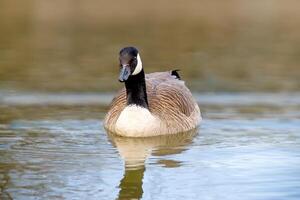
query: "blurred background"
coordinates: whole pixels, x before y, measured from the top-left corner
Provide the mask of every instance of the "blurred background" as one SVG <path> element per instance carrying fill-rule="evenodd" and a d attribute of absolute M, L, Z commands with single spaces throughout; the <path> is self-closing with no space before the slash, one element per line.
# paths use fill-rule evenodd
<path fill-rule="evenodd" d="M 31 0 L 24 1 L 0 0 L 0 90 L 5 91 L 81 92 L 104 92 L 116 90 L 121 87 L 117 80 L 118 72 L 118 53 L 121 48 L 128 45 L 136 46 L 140 50 L 145 69 L 147 73 L 172 69 L 181 69 L 181 74 L 193 91 L 205 92 L 222 91 L 277 91 L 299 91 L 300 87 L 300 2 L 296 0 L 283 1 L 277 0 L 263 0 L 243 1 L 239 0 L 219 1 L 202 0 L 194 1 L 168 0 L 140 1 L 136 0 L 128 1 L 107 1 L 91 0 L 87 1 L 79 0 L 74 1 L 68 0 L 61 1 Z"/>

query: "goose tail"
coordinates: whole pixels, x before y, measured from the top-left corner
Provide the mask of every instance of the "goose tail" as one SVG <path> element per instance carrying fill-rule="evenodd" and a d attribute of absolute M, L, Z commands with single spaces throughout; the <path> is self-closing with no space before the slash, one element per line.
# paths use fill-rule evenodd
<path fill-rule="evenodd" d="M 171 71 L 171 75 L 176 77 L 176 79 L 181 80 L 181 78 L 178 72 L 181 70 L 178 69 L 173 70 Z"/>

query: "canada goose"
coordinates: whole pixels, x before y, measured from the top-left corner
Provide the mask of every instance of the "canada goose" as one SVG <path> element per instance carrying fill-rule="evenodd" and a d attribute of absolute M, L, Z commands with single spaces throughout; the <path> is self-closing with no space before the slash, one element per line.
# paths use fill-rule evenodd
<path fill-rule="evenodd" d="M 173 134 L 190 130 L 196 128 L 199 124 L 201 120 L 200 110 L 191 93 L 179 76 L 176 70 L 165 72 L 157 72 L 145 75 L 139 53 L 137 49 L 133 47 L 125 47 L 119 52 L 120 70 L 119 82 L 125 82 L 125 87 L 120 91 L 112 101 L 108 112 L 105 118 L 104 123 L 105 128 L 114 133 L 121 136 L 134 137 L 146 137 L 160 135 Z"/>

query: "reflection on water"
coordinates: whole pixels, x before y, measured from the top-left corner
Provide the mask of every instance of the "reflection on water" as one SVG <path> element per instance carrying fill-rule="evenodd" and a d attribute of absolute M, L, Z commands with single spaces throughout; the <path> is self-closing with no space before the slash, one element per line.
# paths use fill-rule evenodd
<path fill-rule="evenodd" d="M 145 168 L 144 166 L 140 166 L 142 167 L 131 169 L 125 168 L 125 172 L 124 176 L 120 182 L 119 189 L 120 187 L 120 191 L 117 199 L 121 200 L 130 199 L 141 199 L 143 194 L 142 183 L 142 181 L 144 176 Z"/>
<path fill-rule="evenodd" d="M 181 152 L 185 150 L 186 146 L 191 142 L 193 137 L 197 134 L 197 130 L 193 130 L 188 132 L 171 135 L 153 137 L 145 138 L 129 138 L 117 136 L 111 133 L 109 135 L 111 140 L 118 150 L 118 151 L 125 162 L 125 166 L 128 168 L 133 168 L 143 166 L 145 165 L 145 161 L 148 156 L 152 154 L 155 155 L 163 155 L 176 154 Z"/>
<path fill-rule="evenodd" d="M 192 142 L 193 137 L 198 133 L 196 129 L 189 132 L 181 133 L 174 135 L 160 136 L 147 138 L 127 138 L 118 136 L 111 133 L 108 134 L 110 139 L 118 151 L 125 163 L 125 169 L 124 176 L 119 185 L 120 189 L 118 199 L 138 199 L 142 198 L 143 192 L 142 186 L 145 169 L 145 163 L 148 156 L 152 154 L 157 155 L 155 156 L 161 155 L 161 156 L 165 155 L 176 154 L 180 153 L 186 149 L 188 144 Z M 159 164 L 166 163 L 166 166 L 171 166 L 167 163 L 176 163 L 176 161 L 166 160 L 163 159 L 158 161 Z M 175 166 L 179 167 L 180 165 Z"/>

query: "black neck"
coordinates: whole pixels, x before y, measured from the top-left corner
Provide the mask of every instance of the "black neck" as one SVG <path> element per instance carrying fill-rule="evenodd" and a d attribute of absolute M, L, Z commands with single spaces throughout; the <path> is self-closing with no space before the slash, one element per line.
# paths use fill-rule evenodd
<path fill-rule="evenodd" d="M 131 76 L 126 80 L 125 84 L 127 96 L 127 105 L 135 105 L 140 106 L 146 108 L 148 108 L 148 103 L 146 89 L 145 74 L 143 70 L 142 68 L 142 70 L 139 74 Z"/>

